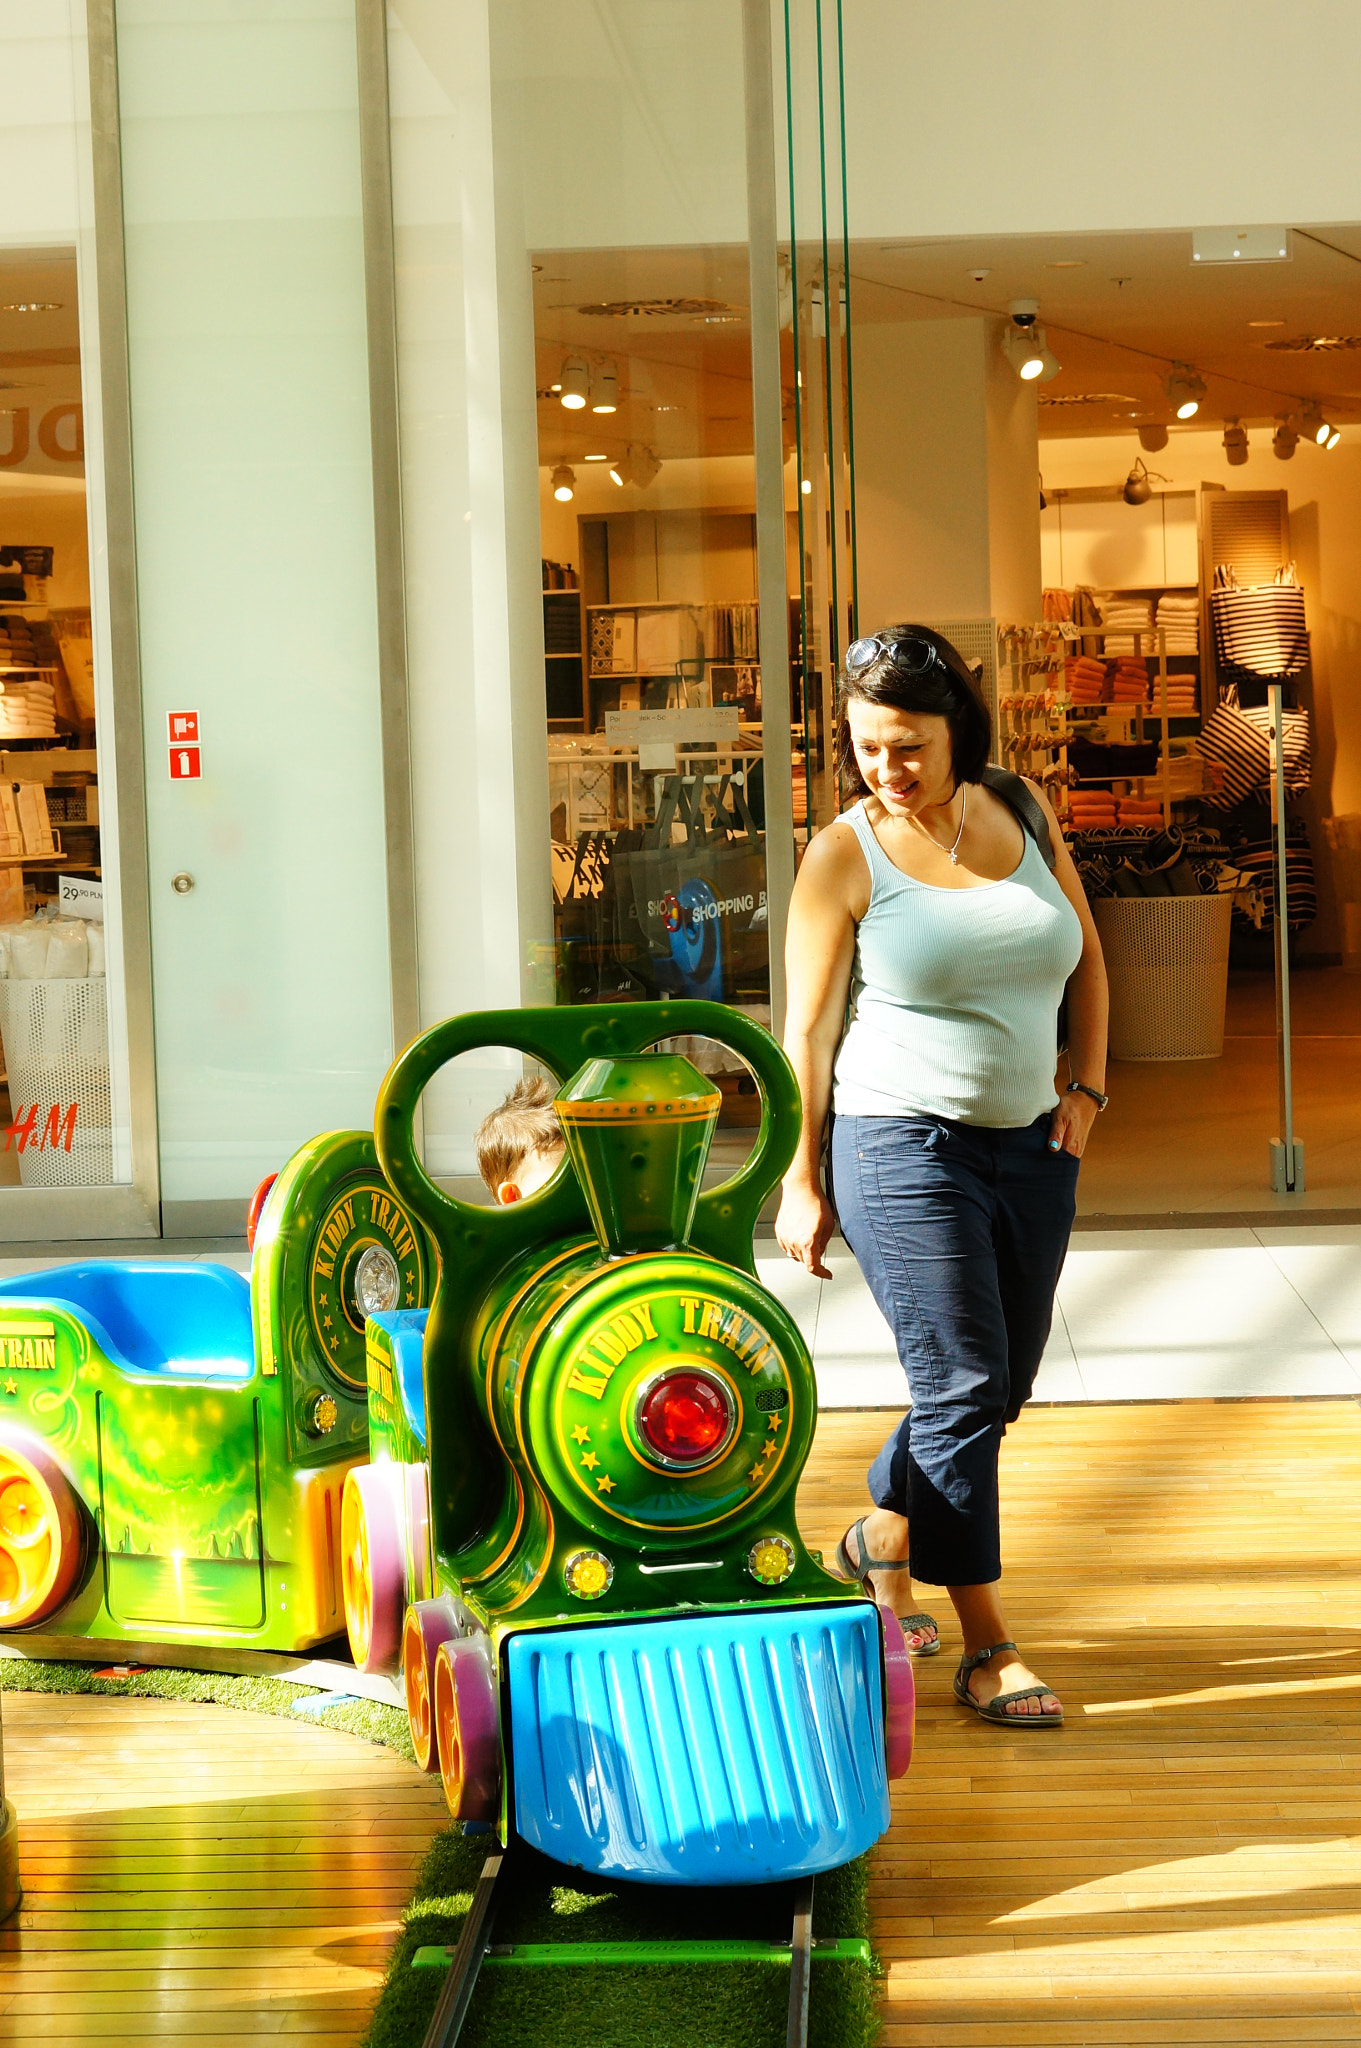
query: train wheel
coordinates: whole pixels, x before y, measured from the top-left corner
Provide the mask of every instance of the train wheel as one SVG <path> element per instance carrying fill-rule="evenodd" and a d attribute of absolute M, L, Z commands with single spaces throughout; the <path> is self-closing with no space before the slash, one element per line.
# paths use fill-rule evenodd
<path fill-rule="evenodd" d="M 403 1630 L 402 1653 L 403 1680 L 411 1735 L 418 1769 L 435 1774 L 440 1768 L 434 1713 L 434 1667 L 439 1645 L 455 1636 L 455 1618 L 449 1603 L 443 1600 L 420 1601 L 407 1609 Z"/>
<path fill-rule="evenodd" d="M 881 1604 L 879 1608 L 884 1655 L 885 1677 L 885 1744 L 887 1777 L 891 1780 L 904 1776 L 909 1766 L 913 1749 L 915 1714 L 915 1685 L 910 1655 L 898 1616 Z"/>
<path fill-rule="evenodd" d="M 462 1821 L 494 1822 L 500 1813 L 501 1761 L 497 1689 L 492 1646 L 484 1635 L 441 1642 L 436 1652 L 434 1666 L 434 1716 L 440 1772 L 449 1811 Z"/>
<path fill-rule="evenodd" d="M 0 1627 L 13 1628 L 41 1621 L 64 1603 L 78 1576 L 82 1556 L 81 1521 L 77 1500 L 59 1467 L 40 1443 L 10 1439 L 0 1440 Z"/>
<path fill-rule="evenodd" d="M 397 1661 L 405 1596 L 402 1533 L 385 1466 L 363 1465 L 347 1473 L 342 1500 L 341 1523 L 342 1587 L 347 1633 L 355 1665 L 366 1671 L 390 1670 Z"/>

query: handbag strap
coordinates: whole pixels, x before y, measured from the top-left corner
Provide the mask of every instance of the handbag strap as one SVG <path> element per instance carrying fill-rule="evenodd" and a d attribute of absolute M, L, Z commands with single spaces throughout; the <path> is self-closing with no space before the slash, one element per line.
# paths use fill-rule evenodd
<path fill-rule="evenodd" d="M 982 783 L 1011 808 L 1024 829 L 1034 841 L 1043 859 L 1051 871 L 1055 869 L 1056 861 L 1047 820 L 1040 804 L 1020 776 L 1001 767 L 989 765 L 983 769 Z"/>

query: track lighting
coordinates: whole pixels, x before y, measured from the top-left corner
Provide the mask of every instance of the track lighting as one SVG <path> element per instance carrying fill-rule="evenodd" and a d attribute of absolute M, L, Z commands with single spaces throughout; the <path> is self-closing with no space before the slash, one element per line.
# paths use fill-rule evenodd
<path fill-rule="evenodd" d="M 552 470 L 551 481 L 554 498 L 560 502 L 570 502 L 574 494 L 575 478 L 573 470 L 567 464 L 559 464 Z"/>
<path fill-rule="evenodd" d="M 1009 309 L 1011 324 L 1003 336 L 1003 349 L 1016 374 L 1025 382 L 1047 382 L 1057 375 L 1061 365 L 1049 349 L 1044 330 L 1037 325 L 1038 301 L 1019 299 L 1011 302 Z"/>
<path fill-rule="evenodd" d="M 1226 420 L 1224 429 L 1223 442 L 1227 460 L 1230 466 L 1244 466 L 1248 459 L 1248 440 L 1246 430 L 1238 419 Z"/>
<path fill-rule="evenodd" d="M 613 482 L 618 486 L 633 485 L 643 490 L 655 479 L 662 465 L 652 450 L 641 446 L 631 445 L 623 458 L 612 466 L 609 473 Z"/>
<path fill-rule="evenodd" d="M 1168 445 L 1168 428 L 1162 424 L 1154 423 L 1140 426 L 1138 430 L 1138 438 L 1142 449 L 1146 452 L 1159 452 Z"/>
<path fill-rule="evenodd" d="M 569 410 L 579 410 L 585 408 L 590 394 L 590 372 L 587 363 L 579 358 L 570 358 L 564 363 L 560 380 L 560 403 Z"/>
<path fill-rule="evenodd" d="M 600 370 L 593 382 L 591 396 L 591 410 L 597 414 L 613 414 L 617 409 L 618 402 L 617 387 L 617 366 L 609 363 Z"/>
<path fill-rule="evenodd" d="M 1206 394 L 1205 383 L 1190 366 L 1182 363 L 1175 363 L 1166 383 L 1167 397 L 1178 419 L 1185 420 L 1194 416 Z"/>
<path fill-rule="evenodd" d="M 1315 400 L 1305 407 L 1302 417 L 1303 430 L 1310 435 L 1318 446 L 1326 451 L 1336 447 L 1340 439 L 1340 431 L 1334 424 L 1323 417 L 1319 403 Z"/>
<path fill-rule="evenodd" d="M 1277 419 L 1272 441 L 1273 454 L 1280 460 L 1290 460 L 1294 455 L 1299 436 L 1288 416 Z"/>

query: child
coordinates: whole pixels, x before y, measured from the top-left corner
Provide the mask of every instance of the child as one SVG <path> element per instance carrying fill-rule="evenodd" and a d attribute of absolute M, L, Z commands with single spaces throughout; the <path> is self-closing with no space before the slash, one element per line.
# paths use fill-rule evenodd
<path fill-rule="evenodd" d="M 540 1189 L 556 1170 L 565 1148 L 553 1103 L 554 1087 L 542 1074 L 519 1080 L 503 1103 L 483 1120 L 473 1139 L 480 1174 L 497 1203 L 506 1205 L 522 1199 Z"/>

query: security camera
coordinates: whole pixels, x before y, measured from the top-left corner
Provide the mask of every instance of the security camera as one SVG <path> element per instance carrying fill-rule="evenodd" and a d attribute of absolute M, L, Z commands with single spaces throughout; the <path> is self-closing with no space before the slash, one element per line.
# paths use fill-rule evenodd
<path fill-rule="evenodd" d="M 1039 302 L 1032 299 L 1018 299 L 1010 302 L 1009 313 L 1013 323 L 1018 329 L 1027 330 L 1033 326 L 1038 318 Z"/>

